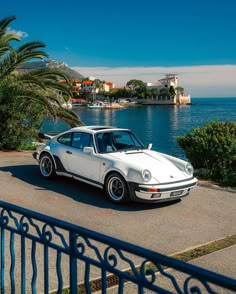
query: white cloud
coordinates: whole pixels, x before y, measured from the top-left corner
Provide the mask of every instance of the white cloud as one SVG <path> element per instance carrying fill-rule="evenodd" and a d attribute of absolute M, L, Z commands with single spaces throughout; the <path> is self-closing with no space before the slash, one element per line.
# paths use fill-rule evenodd
<path fill-rule="evenodd" d="M 193 97 L 236 97 L 236 65 L 206 65 L 202 66 L 193 66 L 171 67 L 74 67 L 72 68 L 85 76 L 94 76 L 99 79 L 114 82 L 116 86 L 120 87 L 125 85 L 130 79 L 138 79 L 147 82 L 154 82 L 162 78 L 166 74 L 173 73 L 178 74 L 178 84 L 184 87 L 186 92 Z"/>
<path fill-rule="evenodd" d="M 10 34 L 16 34 L 18 37 L 23 38 L 27 38 L 28 36 L 29 35 L 25 32 L 18 30 L 14 30 L 10 28 L 7 28 L 7 33 Z"/>

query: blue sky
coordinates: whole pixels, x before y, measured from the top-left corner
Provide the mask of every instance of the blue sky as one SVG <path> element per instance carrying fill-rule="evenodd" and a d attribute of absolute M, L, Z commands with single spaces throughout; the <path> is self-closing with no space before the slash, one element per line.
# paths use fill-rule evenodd
<path fill-rule="evenodd" d="M 132 78 L 153 82 L 163 77 L 167 73 L 177 73 L 181 84 L 192 97 L 236 96 L 236 22 L 235 18 L 236 0 L 215 1 L 211 0 L 171 0 L 167 1 L 151 0 L 142 1 L 126 0 L 112 1 L 102 0 L 98 1 L 92 0 L 88 1 L 72 0 L 63 1 L 51 0 L 32 1 L 28 0 L 11 0 L 1 4 L 1 18 L 12 15 L 16 16 L 17 20 L 11 24 L 11 29 L 21 34 L 23 42 L 38 40 L 42 41 L 47 45 L 46 50 L 52 59 L 64 61 L 86 76 L 93 76 L 115 82 L 116 86 L 123 86 Z"/>

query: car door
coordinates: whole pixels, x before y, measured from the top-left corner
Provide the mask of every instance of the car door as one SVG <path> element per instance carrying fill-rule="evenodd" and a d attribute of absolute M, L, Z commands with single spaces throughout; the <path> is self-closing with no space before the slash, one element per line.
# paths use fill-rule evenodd
<path fill-rule="evenodd" d="M 85 153 L 82 148 L 89 146 L 94 148 L 94 144 L 92 135 L 87 133 L 81 132 L 74 132 L 72 136 L 71 145 L 67 150 L 66 154 L 67 160 L 67 165 L 68 171 L 74 175 L 78 176 L 85 180 L 89 180 L 91 182 L 98 183 L 100 178 L 100 167 L 101 161 L 99 155 L 94 153 Z"/>

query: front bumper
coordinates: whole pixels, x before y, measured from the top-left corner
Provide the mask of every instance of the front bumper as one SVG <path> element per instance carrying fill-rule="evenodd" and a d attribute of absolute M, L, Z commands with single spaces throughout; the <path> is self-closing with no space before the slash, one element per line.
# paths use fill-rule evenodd
<path fill-rule="evenodd" d="M 181 181 L 154 185 L 149 185 L 133 183 L 129 183 L 129 188 L 131 197 L 133 201 L 144 202 L 158 202 L 169 201 L 181 198 L 187 196 L 190 192 L 197 184 L 197 178 L 193 177 L 193 178 Z"/>

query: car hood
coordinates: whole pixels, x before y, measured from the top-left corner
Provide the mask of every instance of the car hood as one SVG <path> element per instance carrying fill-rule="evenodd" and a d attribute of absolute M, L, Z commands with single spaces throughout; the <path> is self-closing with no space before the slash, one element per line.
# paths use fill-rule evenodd
<path fill-rule="evenodd" d="M 150 150 L 145 150 L 143 151 L 134 151 L 120 152 L 109 154 L 110 157 L 114 158 L 123 162 L 127 165 L 141 171 L 145 169 L 149 170 L 151 173 L 153 178 L 157 181 L 161 183 L 166 182 L 171 182 L 183 180 L 191 177 L 183 171 L 178 168 L 175 164 L 165 157 L 160 153 Z"/>

